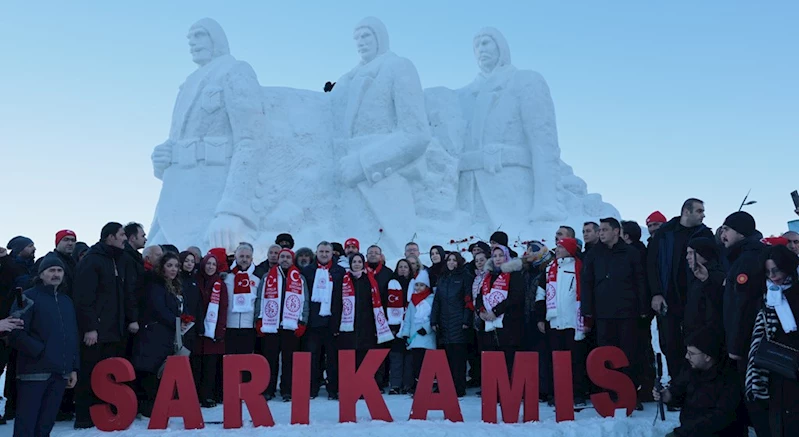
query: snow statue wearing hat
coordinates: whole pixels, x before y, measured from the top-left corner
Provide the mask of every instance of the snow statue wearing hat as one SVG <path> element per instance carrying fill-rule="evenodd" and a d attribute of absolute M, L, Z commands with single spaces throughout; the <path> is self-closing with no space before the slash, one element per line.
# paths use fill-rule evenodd
<path fill-rule="evenodd" d="M 368 17 L 357 24 L 353 35 L 362 61 L 338 80 L 330 95 L 334 120 L 334 147 L 336 156 L 340 157 L 337 172 L 341 183 L 338 217 L 341 232 L 377 235 L 383 228 L 381 247 L 392 253 L 400 253 L 403 245 L 416 231 L 416 214 L 410 182 L 421 178 L 423 166 L 420 157 L 424 154 L 430 140 L 430 135 L 423 92 L 418 74 L 412 62 L 390 51 L 388 33 L 383 23 L 378 18 Z M 361 220 L 352 220 L 352 211 L 362 211 Z"/>
<path fill-rule="evenodd" d="M 571 168 L 561 161 L 553 102 L 546 82 L 540 74 L 529 70 L 519 70 L 512 65 L 509 46 L 501 32 L 491 27 L 478 31 L 473 40 L 473 49 L 480 71 L 473 82 L 459 91 L 462 109 L 467 125 L 462 149 L 459 153 L 459 169 L 458 206 L 472 217 L 473 223 L 487 223 L 490 229 L 524 229 L 529 222 L 556 222 L 571 217 L 619 216 L 615 208 L 601 201 L 601 196 L 587 193 L 585 182 L 573 175 Z M 525 221 L 510 225 L 508 215 L 523 217 Z M 508 208 L 512 206 L 515 212 L 509 215 Z"/>
<path fill-rule="evenodd" d="M 250 65 L 231 57 L 225 32 L 216 21 L 205 17 L 194 24 L 187 34 L 192 60 L 199 66 L 180 87 L 174 107 L 168 141 L 154 148 L 152 159 L 155 176 L 163 181 L 151 231 L 153 244 L 169 243 L 185 248 L 202 240 L 204 247 L 223 247 L 232 251 L 238 242 L 252 239 L 258 223 L 253 207 L 260 157 L 264 155 L 263 137 L 264 111 L 258 79 Z"/>

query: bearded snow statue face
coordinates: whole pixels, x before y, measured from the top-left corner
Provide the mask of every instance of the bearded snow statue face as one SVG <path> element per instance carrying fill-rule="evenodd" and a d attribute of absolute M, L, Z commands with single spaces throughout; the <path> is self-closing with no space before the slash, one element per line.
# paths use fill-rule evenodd
<path fill-rule="evenodd" d="M 499 48 L 494 39 L 487 35 L 483 35 L 475 39 L 474 44 L 474 52 L 480 68 L 483 72 L 489 73 L 496 67 L 500 57 Z"/>
<path fill-rule="evenodd" d="M 367 63 L 373 60 L 377 56 L 378 50 L 378 41 L 373 31 L 367 27 L 359 27 L 354 32 L 354 38 L 358 52 L 361 57 L 363 62 Z"/>
<path fill-rule="evenodd" d="M 203 66 L 210 62 L 213 58 L 213 42 L 207 30 L 201 27 L 191 27 L 187 36 L 193 61 L 200 66 Z"/>

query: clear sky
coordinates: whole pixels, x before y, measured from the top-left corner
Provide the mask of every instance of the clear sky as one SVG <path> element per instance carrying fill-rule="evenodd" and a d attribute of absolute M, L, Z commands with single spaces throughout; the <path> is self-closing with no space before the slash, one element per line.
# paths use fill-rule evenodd
<path fill-rule="evenodd" d="M 161 183 L 153 177 L 149 156 L 153 147 L 166 139 L 177 88 L 194 68 L 185 36 L 190 24 L 205 16 L 218 20 L 227 33 L 233 55 L 252 64 L 263 86 L 282 86 L 320 90 L 326 80 L 335 80 L 359 61 L 352 38 L 353 25 L 368 14 L 381 18 L 388 28 L 393 51 L 414 61 L 424 86 L 462 87 L 478 72 L 470 45 L 475 32 L 488 24 L 501 30 L 509 42 L 515 66 L 538 71 L 547 79 L 555 104 L 563 159 L 597 192 L 618 208 L 624 218 L 642 221 L 656 208 L 673 217 L 687 196 L 706 200 L 708 226 L 715 227 L 738 206 L 749 188 L 758 204 L 748 207 L 764 234 L 782 232 L 793 215 L 789 192 L 799 187 L 799 57 L 799 2 L 793 1 L 534 1 L 403 1 L 282 2 L 148 1 L 131 2 L 57 1 L 4 2 L 0 7 L 0 45 L 4 53 L 0 71 L 0 170 L 3 174 L 0 245 L 19 233 L 34 238 L 40 255 L 52 249 L 54 232 L 62 228 L 74 228 L 80 240 L 94 243 L 104 222 L 136 220 L 149 226 Z"/>

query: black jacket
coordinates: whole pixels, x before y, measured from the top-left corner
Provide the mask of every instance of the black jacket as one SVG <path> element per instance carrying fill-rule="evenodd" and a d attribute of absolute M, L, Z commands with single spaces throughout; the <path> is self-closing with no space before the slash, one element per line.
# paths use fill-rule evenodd
<path fill-rule="evenodd" d="M 9 255 L 0 258 L 0 318 L 4 318 L 8 316 L 14 300 L 13 290 L 14 290 L 15 269 L 13 265 L 13 258 Z"/>
<path fill-rule="evenodd" d="M 438 283 L 433 302 L 431 316 L 431 326 L 436 328 L 437 339 L 440 344 L 458 344 L 467 342 L 466 331 L 463 327 L 472 327 L 472 310 L 466 306 L 471 294 L 471 289 L 474 278 L 465 266 L 456 269 L 455 271 L 443 270 L 438 278 Z"/>
<path fill-rule="evenodd" d="M 17 375 L 54 374 L 66 376 L 79 369 L 79 340 L 74 308 L 72 300 L 54 287 L 40 284 L 24 292 L 24 296 L 31 300 L 27 305 L 33 305 L 20 316 L 25 324 L 23 329 L 12 331 L 9 335 L 10 345 L 19 351 L 17 358 Z M 15 301 L 12 311 L 18 309 Z"/>
<path fill-rule="evenodd" d="M 125 281 L 124 265 L 121 261 L 123 255 L 122 250 L 101 242 L 94 245 L 86 254 L 77 267 L 73 292 L 73 299 L 75 303 L 80 335 L 97 330 L 99 343 L 109 343 L 122 341 L 125 337 L 127 323 L 137 320 L 136 302 L 134 294 Z"/>
<path fill-rule="evenodd" d="M 724 285 L 726 275 L 718 261 L 710 261 L 705 266 L 708 271 L 708 279 L 704 282 L 697 279 L 692 272 L 688 287 L 683 324 L 683 333 L 686 338 L 692 333 L 705 326 L 711 326 L 718 329 L 722 326 L 722 320 Z"/>
<path fill-rule="evenodd" d="M 320 316 L 321 303 L 311 301 L 308 328 L 328 328 L 334 333 L 338 333 L 341 320 L 341 313 L 342 283 L 346 270 L 335 263 L 331 262 L 330 274 L 333 279 L 333 289 L 331 299 L 331 316 Z M 313 286 L 319 261 L 315 259 L 311 264 L 302 269 L 302 273 L 305 278 L 311 298 L 313 298 Z"/>
<path fill-rule="evenodd" d="M 59 293 L 72 297 L 73 293 L 72 292 L 76 267 L 76 262 L 72 256 L 63 254 L 57 251 L 53 251 L 44 256 L 55 255 L 64 265 L 64 276 L 61 284 L 58 288 Z M 34 271 L 38 272 L 38 269 L 44 257 L 38 259 L 34 265 Z"/>
<path fill-rule="evenodd" d="M 493 311 L 496 316 L 504 315 L 503 322 L 503 328 L 499 328 L 492 332 L 483 333 L 494 339 L 490 340 L 498 348 L 517 347 L 521 344 L 521 338 L 523 334 L 524 320 L 525 283 L 519 264 L 507 262 L 500 267 L 502 273 L 510 273 L 508 295 L 505 300 L 496 305 Z M 500 273 L 494 270 L 492 261 L 488 261 L 485 266 L 491 285 L 493 285 Z M 478 293 L 475 307 L 478 314 L 485 308 L 482 293 Z"/>
<path fill-rule="evenodd" d="M 678 404 L 682 402 L 682 409 L 680 415 L 680 426 L 674 429 L 674 433 L 678 436 L 684 437 L 707 436 L 735 436 L 742 435 L 740 425 L 736 423 L 736 410 L 741 400 L 741 390 L 739 377 L 735 368 L 722 362 L 705 371 L 686 368 L 671 384 L 669 390 L 672 395 L 672 403 Z"/>
<path fill-rule="evenodd" d="M 648 273 L 648 286 L 652 296 L 660 295 L 665 297 L 668 308 L 668 314 L 682 318 L 687 295 L 687 288 L 689 280 L 692 275 L 687 265 L 686 254 L 688 243 L 692 238 L 715 238 L 712 231 L 706 226 L 702 224 L 689 228 L 680 225 L 680 217 L 675 217 L 660 228 L 653 237 L 649 245 L 646 268 Z"/>
<path fill-rule="evenodd" d="M 723 303 L 723 316 L 726 341 L 729 353 L 747 359 L 748 354 L 751 343 L 751 337 L 757 312 L 760 308 L 765 281 L 764 269 L 760 259 L 762 251 L 766 246 L 760 242 L 761 235 L 757 233 L 733 245 L 727 252 L 727 258 L 730 264 L 730 269 L 727 275 Z"/>
<path fill-rule="evenodd" d="M 184 300 L 183 307 L 183 313 L 194 317 L 195 324 L 183 337 L 183 344 L 192 352 L 198 351 L 198 343 L 200 335 L 204 332 L 203 321 L 205 314 L 202 310 L 203 306 L 203 301 L 195 274 L 181 270 L 180 274 L 182 289 L 182 295 Z"/>
<path fill-rule="evenodd" d="M 347 349 L 366 350 L 378 347 L 376 330 L 372 303 L 371 284 L 365 271 L 360 278 L 352 277 L 352 283 L 354 288 L 355 298 L 355 309 L 354 332 L 345 333 L 341 333 L 340 345 L 342 349 Z M 340 303 L 332 313 L 341 313 Z M 385 309 L 385 300 L 383 300 L 383 306 Z"/>
<path fill-rule="evenodd" d="M 393 276 L 393 271 L 385 265 L 383 265 L 379 273 L 374 274 L 376 280 L 380 291 L 381 301 L 384 307 L 386 306 L 388 297 L 388 284 Z M 366 265 L 370 268 L 375 268 L 378 266 L 372 266 L 370 262 Z"/>
<path fill-rule="evenodd" d="M 167 357 L 173 354 L 176 337 L 176 318 L 181 317 L 180 302 L 178 297 L 168 291 L 164 279 L 159 277 L 147 288 L 145 303 L 141 317 L 143 325 L 135 338 L 132 362 L 135 370 L 156 373 Z"/>
<path fill-rule="evenodd" d="M 124 266 L 125 278 L 125 282 L 130 286 L 134 293 L 139 295 L 143 295 L 147 285 L 144 280 L 145 272 L 144 261 L 142 255 L 136 250 L 132 248 L 128 242 L 125 242 L 125 246 L 121 262 Z M 135 309 L 136 312 L 134 320 L 138 320 L 138 314 L 140 307 L 137 305 Z"/>
<path fill-rule="evenodd" d="M 599 244 L 592 248 L 585 258 L 581 282 L 581 298 L 583 315 L 597 319 L 625 319 L 636 318 L 649 312 L 650 300 L 646 292 L 645 277 L 639 252 L 620 240 L 611 248 L 604 244 Z"/>

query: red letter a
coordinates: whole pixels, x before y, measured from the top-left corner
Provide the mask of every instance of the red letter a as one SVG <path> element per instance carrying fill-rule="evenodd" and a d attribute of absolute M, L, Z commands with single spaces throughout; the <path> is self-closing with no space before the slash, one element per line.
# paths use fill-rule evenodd
<path fill-rule="evenodd" d="M 268 362 L 264 356 L 253 354 L 245 355 L 224 355 L 223 360 L 223 384 L 224 394 L 223 405 L 224 429 L 241 428 L 242 424 L 242 400 L 246 404 L 252 418 L 254 427 L 263 426 L 274 426 L 274 421 L 266 401 L 262 394 L 268 386 L 270 377 L 270 370 Z M 245 370 L 252 375 L 252 380 L 247 383 L 242 383 L 242 374 Z"/>
<path fill-rule="evenodd" d="M 497 423 L 497 401 L 498 395 L 504 423 L 517 423 L 522 400 L 524 398 L 524 411 L 523 418 L 524 422 L 535 421 L 539 420 L 538 397 L 539 388 L 538 369 L 538 354 L 534 352 L 516 352 L 512 372 L 512 382 L 509 380 L 504 352 L 483 352 L 481 357 L 482 367 L 481 373 L 482 385 L 482 421 L 489 423 Z"/>
<path fill-rule="evenodd" d="M 633 382 L 623 373 L 612 369 L 617 369 L 628 366 L 629 362 L 623 351 L 616 347 L 606 346 L 596 348 L 589 354 L 587 362 L 587 373 L 592 382 L 599 387 L 616 392 L 619 400 L 614 404 L 607 393 L 600 393 L 591 395 L 591 400 L 597 412 L 603 417 L 613 417 L 616 409 L 621 408 L 626 408 L 628 416 L 632 415 L 636 402 L 636 392 Z M 606 367 L 606 363 L 610 364 L 610 369 Z"/>
<path fill-rule="evenodd" d="M 425 355 L 411 409 L 410 419 L 426 420 L 428 411 L 433 410 L 443 410 L 445 419 L 454 422 L 463 422 L 462 415 L 445 351 L 441 350 L 427 350 Z M 433 393 L 434 378 L 438 381 L 439 393 Z"/>
<path fill-rule="evenodd" d="M 91 388 L 99 400 L 109 403 L 90 406 L 90 415 L 93 422 L 100 431 L 124 431 L 134 422 L 138 409 L 136 396 L 131 388 L 123 383 L 135 380 L 135 373 L 130 362 L 122 358 L 110 358 L 102 361 L 95 366 L 91 375 Z M 109 404 L 114 405 L 117 410 L 117 415 L 113 414 Z"/>
<path fill-rule="evenodd" d="M 339 350 L 339 379 L 340 383 L 339 392 L 340 397 L 339 404 L 339 423 L 356 422 L 356 404 L 359 398 L 363 396 L 372 419 L 390 422 L 394 421 L 381 394 L 374 378 L 376 372 L 388 354 L 390 349 L 377 349 L 368 351 L 366 356 L 357 371 L 355 370 L 355 350 Z"/>
<path fill-rule="evenodd" d="M 185 429 L 204 429 L 204 423 L 189 361 L 189 356 L 169 356 L 166 361 L 164 372 L 160 382 L 151 417 L 147 429 L 166 429 L 170 417 L 183 417 Z M 177 392 L 177 398 L 172 397 Z"/>

